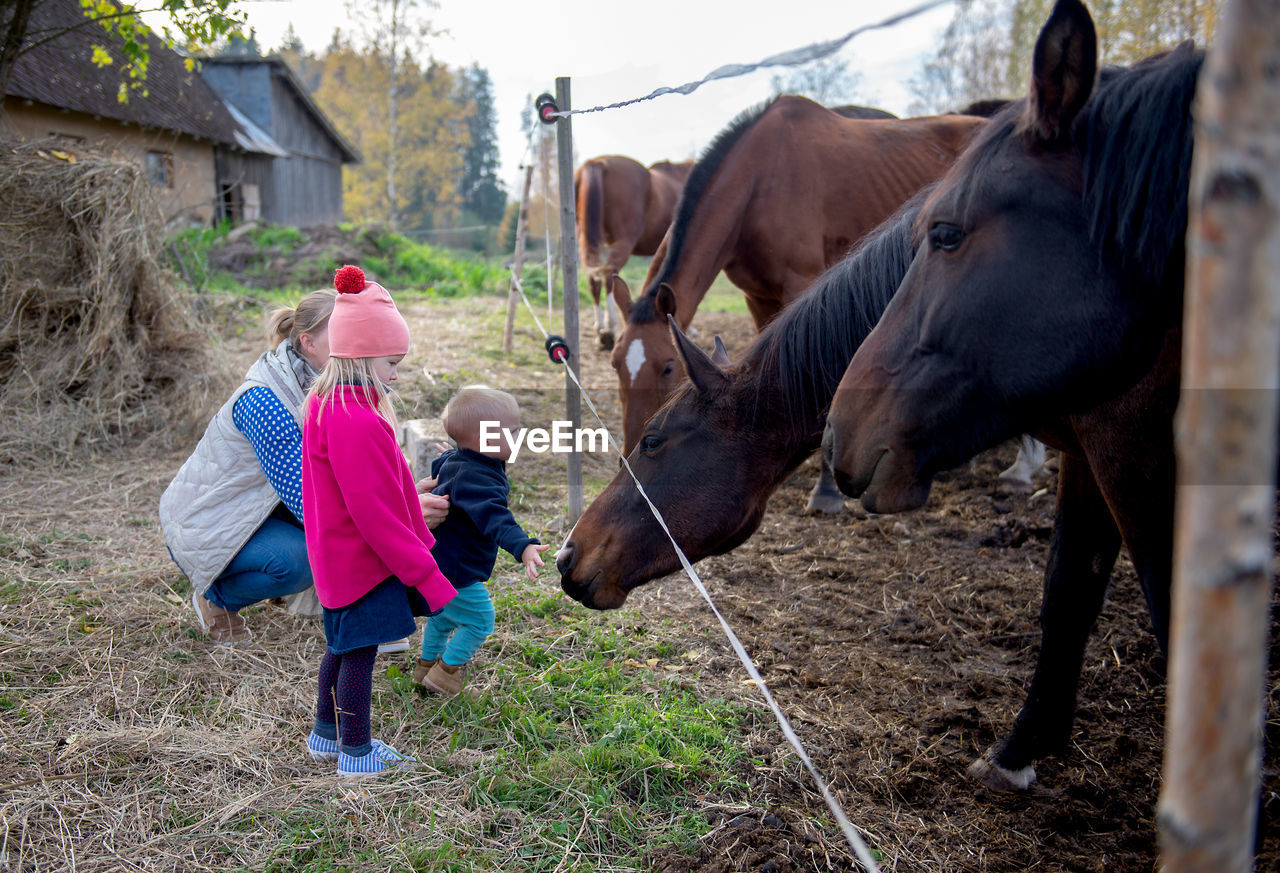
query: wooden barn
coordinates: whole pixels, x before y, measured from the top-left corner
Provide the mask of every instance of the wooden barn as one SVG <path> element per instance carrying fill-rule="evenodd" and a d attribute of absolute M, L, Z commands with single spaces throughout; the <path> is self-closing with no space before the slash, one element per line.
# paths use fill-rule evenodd
<path fill-rule="evenodd" d="M 257 133 L 241 152 L 220 151 L 218 173 L 225 182 L 223 207 L 232 217 L 259 218 L 272 223 L 294 225 L 335 223 L 342 218 L 342 165 L 360 161 L 358 152 L 334 127 L 284 61 L 275 57 L 202 57 L 202 77 L 218 93 L 245 130 Z M 273 153 L 265 146 L 264 139 L 279 149 Z"/>
<path fill-rule="evenodd" d="M 145 89 L 129 90 L 127 103 L 117 99 L 123 83 L 116 66 L 94 64 L 94 45 L 103 45 L 120 57 L 119 39 L 84 17 L 78 0 L 48 0 L 33 7 L 26 41 L 33 46 L 17 58 L 5 93 L 0 138 L 51 139 L 73 153 L 78 147 L 105 150 L 134 159 L 145 168 L 156 187 L 157 199 L 168 222 L 204 226 L 227 218 L 234 223 L 256 219 L 279 224 L 335 223 L 342 218 L 342 164 L 359 161 L 359 155 L 334 128 L 280 59 L 205 59 L 189 72 L 185 58 L 153 39 Z"/>

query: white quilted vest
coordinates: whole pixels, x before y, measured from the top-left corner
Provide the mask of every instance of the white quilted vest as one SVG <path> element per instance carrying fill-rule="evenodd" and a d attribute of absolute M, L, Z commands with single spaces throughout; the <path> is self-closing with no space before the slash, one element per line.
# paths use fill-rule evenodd
<path fill-rule="evenodd" d="M 163 537 L 177 565 L 202 595 L 281 501 L 266 476 L 250 442 L 233 422 L 232 413 L 235 402 L 248 389 L 261 385 L 271 390 L 301 425 L 301 408 L 306 395 L 288 361 L 286 339 L 276 348 L 264 353 L 249 369 L 243 382 L 213 417 L 192 455 L 186 460 L 161 497 L 159 509 Z"/>

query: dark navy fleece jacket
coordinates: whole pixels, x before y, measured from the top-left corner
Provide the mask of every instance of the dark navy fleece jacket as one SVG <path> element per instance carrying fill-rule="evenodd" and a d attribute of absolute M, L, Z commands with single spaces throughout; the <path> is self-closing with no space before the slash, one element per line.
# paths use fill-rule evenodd
<path fill-rule="evenodd" d="M 507 504 L 510 485 L 505 473 L 505 462 L 467 449 L 451 449 L 438 457 L 432 464 L 432 473 L 438 480 L 434 493 L 449 496 L 450 506 L 448 517 L 431 532 L 435 537 L 432 554 L 444 575 L 457 588 L 483 582 L 492 575 L 499 547 L 509 552 L 519 561 L 525 547 L 540 540 L 528 536 L 515 520 Z"/>

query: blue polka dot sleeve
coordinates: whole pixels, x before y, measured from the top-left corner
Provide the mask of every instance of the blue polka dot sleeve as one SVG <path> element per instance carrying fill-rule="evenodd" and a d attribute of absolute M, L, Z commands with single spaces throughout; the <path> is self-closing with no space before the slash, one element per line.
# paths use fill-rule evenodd
<path fill-rule="evenodd" d="M 301 477 L 302 459 L 302 434 L 296 422 L 282 402 L 267 387 L 255 386 L 241 395 L 233 409 L 233 422 L 250 442 L 268 479 L 285 505 L 300 522 L 303 518 Z"/>

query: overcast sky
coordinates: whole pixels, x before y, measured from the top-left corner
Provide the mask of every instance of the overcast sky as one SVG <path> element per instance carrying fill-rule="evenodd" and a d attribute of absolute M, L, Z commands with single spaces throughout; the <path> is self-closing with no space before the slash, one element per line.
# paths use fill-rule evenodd
<path fill-rule="evenodd" d="M 451 66 L 482 65 L 493 79 L 503 182 L 516 198 L 526 140 L 520 129 L 520 113 L 530 97 L 555 90 L 555 78 L 569 76 L 573 107 L 579 109 L 640 97 L 662 86 L 673 87 L 697 80 L 726 63 L 751 64 L 783 51 L 838 38 L 853 30 L 922 4 L 920 0 L 774 0 L 648 0 L 638 4 L 611 0 L 441 0 L 430 16 L 435 27 L 448 31 L 431 42 L 431 54 Z M 669 94 L 632 107 L 572 117 L 574 148 L 578 160 L 618 152 L 647 163 L 694 158 L 734 116 L 770 96 L 772 75 L 787 76 L 789 69 L 774 67 L 733 79 L 711 81 L 689 95 Z M 955 11 L 948 2 L 906 23 L 854 37 L 837 55 L 861 76 L 858 101 L 904 115 L 912 99 L 907 80 L 916 76 Z M 336 29 L 350 30 L 353 17 L 343 0 L 249 0 L 241 3 L 264 51 L 278 46 L 290 23 L 311 52 L 323 51 Z"/>

